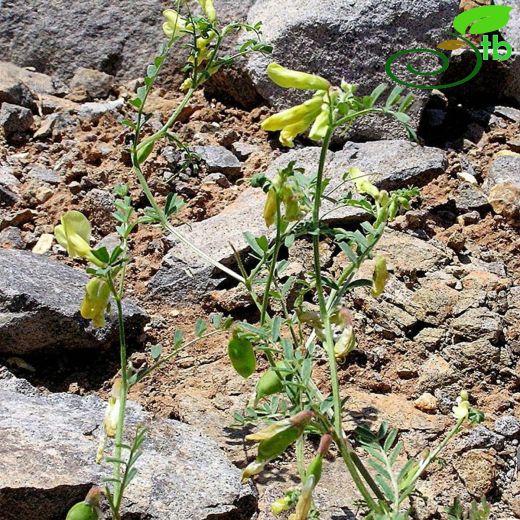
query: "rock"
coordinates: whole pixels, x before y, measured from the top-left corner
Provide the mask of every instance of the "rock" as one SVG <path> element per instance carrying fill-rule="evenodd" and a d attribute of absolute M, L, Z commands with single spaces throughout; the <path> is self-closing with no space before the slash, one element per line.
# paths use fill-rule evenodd
<path fill-rule="evenodd" d="M 429 350 L 434 350 L 439 344 L 445 335 L 445 331 L 442 329 L 427 327 L 419 332 L 413 339 L 420 344 L 424 346 Z"/>
<path fill-rule="evenodd" d="M 487 373 L 498 368 L 497 364 L 500 360 L 500 348 L 494 345 L 485 339 L 480 339 L 475 341 L 459 343 L 447 347 L 443 350 L 443 354 L 458 368 L 477 370 L 482 372 Z"/>
<path fill-rule="evenodd" d="M 498 418 L 495 422 L 494 425 L 494 431 L 499 434 L 508 437 L 517 438 L 518 434 L 520 434 L 520 420 L 515 417 L 516 416 L 509 415 Z"/>
<path fill-rule="evenodd" d="M 200 156 L 206 165 L 207 171 L 209 173 L 215 173 L 219 172 L 234 177 L 239 176 L 241 171 L 241 164 L 235 155 L 224 147 L 219 145 L 208 145 L 206 146 L 197 146 L 193 147 L 193 152 Z"/>
<path fill-rule="evenodd" d="M 232 144 L 232 148 L 234 153 L 238 158 L 238 159 L 243 161 L 259 150 L 259 147 L 253 144 L 251 144 L 245 141 L 238 141 Z"/>
<path fill-rule="evenodd" d="M 467 489 L 472 496 L 479 499 L 492 491 L 495 486 L 496 472 L 496 462 L 495 457 L 490 451 L 482 450 L 473 450 L 463 454 L 458 462 L 454 464 L 455 469 L 460 477 L 463 481 Z"/>
<path fill-rule="evenodd" d="M 5 520 L 22 520 L 32 518 L 51 520 L 64 517 L 71 505 L 82 499 L 92 484 L 102 484 L 103 477 L 110 475 L 111 467 L 106 464 L 97 465 L 94 460 L 99 441 L 100 425 L 107 404 L 94 395 L 83 397 L 62 393 L 42 394 L 22 380 L 8 379 L 0 382 L 0 426 L 5 454 L 0 462 L 0 509 Z M 137 425 L 144 425 L 146 429 L 143 451 L 136 465 L 137 475 L 126 491 L 122 518 L 146 518 L 150 520 L 176 520 L 180 519 L 207 520 L 231 518 L 239 520 L 251 519 L 256 509 L 256 498 L 251 487 L 240 484 L 240 472 L 225 457 L 214 441 L 200 434 L 197 430 L 180 422 L 152 417 L 135 403 L 129 402 L 126 432 L 135 432 Z M 26 471 L 26 464 L 20 465 L 22 461 L 31 465 L 31 471 Z"/>
<path fill-rule="evenodd" d="M 53 185 L 58 185 L 61 180 L 59 175 L 53 170 L 44 166 L 38 165 L 32 165 L 28 171 L 27 176 L 32 179 L 43 182 Z"/>
<path fill-rule="evenodd" d="M 501 183 L 503 184 L 498 184 L 491 189 L 488 198 L 488 202 L 496 213 L 503 216 L 514 224 L 518 224 L 520 220 L 520 187 L 518 184 L 508 183 Z"/>
<path fill-rule="evenodd" d="M 229 181 L 225 175 L 221 173 L 210 173 L 210 174 L 205 177 L 204 176 L 203 183 L 214 183 L 223 188 L 227 188 L 231 185 Z"/>
<path fill-rule="evenodd" d="M 27 10 L 25 4 L 13 2 L 4 6 L 0 26 L 0 55 L 22 66 L 33 66 L 42 72 L 55 75 L 62 79 L 69 79 L 78 67 L 89 67 L 111 74 L 119 73 L 128 78 L 140 77 L 156 52 L 157 43 L 164 38 L 161 27 L 161 17 L 162 5 L 158 0 L 148 1 L 123 0 L 115 5 L 101 4 L 94 0 L 78 3 L 49 3 L 41 0 L 31 3 L 31 10 Z M 143 41 L 143 33 L 148 36 Z"/>
<path fill-rule="evenodd" d="M 520 14 L 518 11 L 518 4 L 517 0 L 495 0 L 492 2 L 496 5 L 502 5 L 514 8 L 509 12 L 509 20 L 507 24 L 499 30 L 506 41 L 511 44 L 513 51 L 520 52 Z"/>
<path fill-rule="evenodd" d="M 114 204 L 115 198 L 109 191 L 96 188 L 87 193 L 83 200 L 83 210 L 91 222 L 101 230 L 103 234 L 107 234 L 113 231 L 116 225 L 116 221 L 112 216 L 115 210 Z"/>
<path fill-rule="evenodd" d="M 46 186 L 40 186 L 36 191 L 35 196 L 36 200 L 41 204 L 45 203 L 45 202 L 51 198 L 54 193 L 54 191 L 50 188 Z"/>
<path fill-rule="evenodd" d="M 65 93 L 64 85 L 46 75 L 31 71 L 17 66 L 12 63 L 0 61 L 0 104 L 4 102 L 21 106 L 36 111 L 36 102 L 39 96 L 46 95 L 59 95 Z"/>
<path fill-rule="evenodd" d="M 23 209 L 4 216 L 0 221 L 0 231 L 7 227 L 12 226 L 19 227 L 32 221 L 36 213 L 29 209 Z"/>
<path fill-rule="evenodd" d="M 459 299 L 459 292 L 448 286 L 442 281 L 434 279 L 427 279 L 420 284 L 422 285 L 413 294 L 411 300 L 405 302 L 405 310 L 411 314 L 415 315 L 420 321 L 430 325 L 441 325 L 451 314 Z"/>
<path fill-rule="evenodd" d="M 124 106 L 124 101 L 121 99 L 111 101 L 103 102 L 95 102 L 85 103 L 80 106 L 78 113 L 79 117 L 84 119 L 88 119 L 94 122 L 98 121 L 104 114 L 111 112 L 115 112 Z"/>
<path fill-rule="evenodd" d="M 343 185 L 343 175 L 348 167 L 357 165 L 365 168 L 365 172 L 373 174 L 370 179 L 379 187 L 392 188 L 416 184 L 421 185 L 442 172 L 447 164 L 445 153 L 434 148 L 422 147 L 403 141 L 387 141 L 373 143 L 347 144 L 343 151 L 331 152 L 327 165 L 326 176 L 330 179 L 329 190 L 342 185 L 334 194 L 339 198 L 348 192 L 349 185 Z M 262 215 L 266 195 L 259 189 L 248 188 L 220 214 L 205 220 L 180 227 L 178 231 L 194 244 L 215 260 L 230 265 L 235 263 L 230 243 L 242 254 L 248 247 L 243 235 L 247 230 L 257 237 L 267 232 Z M 165 258 L 161 267 L 151 282 L 152 296 L 161 295 L 172 301 L 179 301 L 191 296 L 214 290 L 224 277 L 204 261 L 187 246 L 176 241 Z M 291 151 L 279 157 L 269 167 L 265 175 L 272 177 L 280 169 L 286 167 L 289 162 L 296 161 L 297 166 L 305 168 L 307 174 L 314 171 L 318 162 L 320 149 L 316 147 L 308 147 L 303 149 Z M 350 207 L 341 207 L 332 211 L 330 203 L 325 203 L 322 210 L 327 223 L 342 224 L 359 221 L 365 214 L 361 209 Z"/>
<path fill-rule="evenodd" d="M 494 114 L 509 120 L 513 122 L 520 122 L 520 110 L 512 107 L 498 106 L 494 106 Z"/>
<path fill-rule="evenodd" d="M 456 207 L 459 211 L 466 212 L 472 210 L 478 210 L 483 209 L 488 206 L 488 201 L 486 196 L 483 191 L 469 183 L 463 182 L 458 185 L 454 194 L 450 195 L 450 199 L 454 201 Z"/>
<path fill-rule="evenodd" d="M 486 186 L 488 190 L 499 184 L 510 183 L 520 187 L 520 154 L 514 155 L 504 155 L 496 157 L 493 161 L 490 170 Z"/>
<path fill-rule="evenodd" d="M 437 388 L 441 388 L 454 382 L 459 378 L 456 372 L 448 362 L 438 355 L 431 355 L 423 365 L 420 370 L 420 376 L 418 382 L 418 392 L 431 392 Z"/>
<path fill-rule="evenodd" d="M 436 413 L 438 406 L 438 402 L 437 398 L 430 393 L 424 393 L 418 398 L 413 402 L 416 408 L 426 413 Z"/>
<path fill-rule="evenodd" d="M 0 271 L 4 274 L 0 279 L 0 334 L 2 338 L 0 352 L 21 355 L 40 350 L 61 349 L 94 349 L 107 348 L 117 342 L 118 331 L 114 311 L 110 315 L 107 326 L 102 329 L 93 329 L 88 321 L 80 317 L 79 309 L 88 277 L 82 272 L 42 256 L 20 251 L 0 249 Z M 148 319 L 144 311 L 130 302 L 124 302 L 128 341 L 137 341 Z"/>
<path fill-rule="evenodd" d="M 47 233 L 43 233 L 40 237 L 35 245 L 32 250 L 33 253 L 42 255 L 46 253 L 51 249 L 54 239 L 54 235 Z"/>
<path fill-rule="evenodd" d="M 20 198 L 18 192 L 18 190 L 10 188 L 0 183 L 0 205 L 4 205 L 11 206 L 19 202 Z"/>
<path fill-rule="evenodd" d="M 114 77 L 110 75 L 100 71 L 88 68 L 80 67 L 76 71 L 70 82 L 71 94 L 75 96 L 74 101 L 82 102 L 97 99 L 104 99 L 108 97 L 114 84 Z"/>
<path fill-rule="evenodd" d="M 504 445 L 504 438 L 500 435 L 498 435 L 484 426 L 479 424 L 469 430 L 465 436 L 456 441 L 456 447 L 459 452 L 472 450 L 475 449 L 488 449 L 492 448 L 498 451 L 502 449 Z"/>
<path fill-rule="evenodd" d="M 453 319 L 450 325 L 450 330 L 456 341 L 472 341 L 486 339 L 492 342 L 496 342 L 499 338 L 503 327 L 501 317 L 496 313 L 486 308 L 478 307 L 480 308 L 471 308 L 459 316 Z"/>
<path fill-rule="evenodd" d="M 22 237 L 21 230 L 17 227 L 8 227 L 0 231 L 0 248 L 19 249 L 25 249 L 26 245 Z"/>
<path fill-rule="evenodd" d="M 255 3 L 248 15 L 249 22 L 262 20 L 265 40 L 273 46 L 273 56 L 254 55 L 243 65 L 243 73 L 233 80 L 240 83 L 234 87 L 240 102 L 247 103 L 248 99 L 241 99 L 242 92 L 248 93 L 252 85 L 261 97 L 277 108 L 286 107 L 305 98 L 309 94 L 279 88 L 268 79 L 265 72 L 267 64 L 274 61 L 290 68 L 322 75 L 338 86 L 342 80 L 360 85 L 360 94 L 367 94 L 380 83 L 388 83 L 389 79 L 385 71 L 385 62 L 389 56 L 401 49 L 428 47 L 434 48 L 441 39 L 442 32 L 450 27 L 458 11 L 458 0 L 428 2 L 398 1 L 378 2 L 374 0 L 336 0 L 332 2 L 306 0 L 288 6 L 275 0 L 260 0 Z M 403 133 L 399 125 L 381 118 L 373 118 L 355 131 L 356 138 L 384 139 L 400 137 Z M 417 99 L 414 111 L 416 119 L 428 96 L 417 89 L 414 93 Z M 404 66 L 400 63 L 395 69 L 399 77 L 406 77 Z M 423 70 L 426 63 L 421 58 L 413 64 Z M 393 36 L 389 38 L 388 27 L 392 27 Z"/>
<path fill-rule="evenodd" d="M 23 133 L 31 129 L 34 119 L 30 109 L 4 102 L 0 109 L 0 126 L 4 131 L 5 135 L 9 136 L 16 133 Z"/>

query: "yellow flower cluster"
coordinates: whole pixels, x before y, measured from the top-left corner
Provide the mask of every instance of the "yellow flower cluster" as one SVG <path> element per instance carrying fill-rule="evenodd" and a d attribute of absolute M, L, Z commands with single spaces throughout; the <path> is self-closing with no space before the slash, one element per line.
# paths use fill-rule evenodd
<path fill-rule="evenodd" d="M 318 141 L 324 138 L 330 126 L 331 112 L 330 108 L 331 96 L 335 95 L 330 89 L 331 85 L 327 80 L 319 76 L 288 69 L 276 63 L 271 63 L 267 68 L 267 74 L 274 83 L 283 88 L 293 88 L 301 90 L 314 90 L 315 94 L 312 98 L 301 104 L 275 114 L 263 121 L 261 128 L 267 131 L 280 131 L 280 141 L 284 146 L 293 147 L 296 136 L 305 132 L 310 128 L 309 135 L 310 140 Z"/>

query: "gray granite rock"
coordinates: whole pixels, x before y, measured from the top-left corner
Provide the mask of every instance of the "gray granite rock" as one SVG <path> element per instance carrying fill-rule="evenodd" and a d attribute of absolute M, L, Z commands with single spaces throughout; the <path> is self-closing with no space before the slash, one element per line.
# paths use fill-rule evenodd
<path fill-rule="evenodd" d="M 107 321 L 107 326 L 102 329 L 93 329 L 89 322 L 80 316 L 79 310 L 88 276 L 82 272 L 43 256 L 21 251 L 0 249 L 0 338 L 0 352 L 21 355 L 37 351 L 56 349 L 93 349 L 108 348 L 117 342 L 118 332 L 114 311 Z M 144 311 L 130 302 L 125 302 L 124 306 L 127 331 L 129 341 L 137 341 L 148 319 Z"/>
<path fill-rule="evenodd" d="M 506 415 L 499 418 L 495 421 L 494 425 L 494 429 L 497 433 L 506 437 L 517 437 L 520 433 L 520 420 L 514 416 L 510 415 Z"/>
<path fill-rule="evenodd" d="M 0 508 L 3 520 L 53 520 L 64 517 L 72 504 L 83 499 L 92 484 L 102 484 L 103 477 L 110 475 L 111 468 L 107 464 L 97 465 L 94 460 L 100 437 L 100 426 L 106 404 L 95 396 L 82 397 L 68 394 L 41 394 L 24 380 L 10 378 L 4 371 L 0 376 L 0 429 L 2 433 L 2 456 L 0 460 Z M 127 419 L 127 432 L 134 432 L 138 424 L 147 428 L 142 454 L 137 463 L 137 475 L 127 490 L 123 508 L 123 518 L 155 520 L 244 520 L 252 518 L 256 510 L 256 498 L 251 487 L 240 485 L 240 471 L 230 463 L 215 443 L 191 427 L 177 421 L 154 418 L 135 403 L 130 402 Z"/>
<path fill-rule="evenodd" d="M 344 150 L 329 153 L 326 174 L 330 180 L 329 189 L 333 189 L 342 184 L 343 175 L 350 166 L 360 166 L 375 184 L 388 189 L 413 185 L 422 185 L 443 172 L 447 165 L 446 157 L 443 151 L 433 148 L 421 147 L 405 141 L 390 141 L 354 144 L 348 142 Z M 248 231 L 257 237 L 268 232 L 261 216 L 266 196 L 261 190 L 248 188 L 220 214 L 203 221 L 181 226 L 178 230 L 193 243 L 216 260 L 229 265 L 235 263 L 230 243 L 242 254 L 248 247 L 242 233 Z M 216 288 L 223 279 L 222 275 L 211 267 L 183 243 L 175 242 L 159 270 L 151 282 L 151 298 L 159 295 L 171 301 L 179 301 L 191 296 Z M 266 172 L 266 176 L 272 176 L 291 161 L 296 161 L 297 166 L 305 169 L 307 175 L 312 174 L 317 167 L 320 149 L 315 146 L 302 149 L 293 150 L 281 156 L 272 163 Z M 322 207 L 326 222 L 333 224 L 342 224 L 359 221 L 365 215 L 359 208 L 344 207 L 331 211 L 331 205 L 327 203 Z M 337 189 L 334 195 L 339 198 L 348 191 L 349 185 Z"/>
<path fill-rule="evenodd" d="M 200 156 L 206 165 L 207 171 L 209 173 L 221 173 L 235 177 L 241 174 L 241 163 L 233 153 L 224 147 L 219 145 L 207 145 L 205 146 L 197 146 L 193 147 L 193 151 Z"/>
<path fill-rule="evenodd" d="M 4 102 L 1 106 L 0 111 L 0 127 L 4 130 L 5 135 L 9 135 L 17 133 L 22 133 L 27 131 L 32 127 L 34 119 L 33 120 L 33 115 L 30 109 Z"/>
<path fill-rule="evenodd" d="M 499 156 L 494 159 L 490 169 L 487 181 L 487 189 L 490 190 L 498 184 L 510 183 L 519 187 L 520 187 L 520 155 L 513 155 L 509 156 Z"/>
<path fill-rule="evenodd" d="M 306 0 L 289 4 L 273 0 L 258 0 L 251 9 L 248 16 L 250 22 L 262 20 L 265 40 L 273 45 L 273 54 L 269 56 L 254 55 L 242 66 L 242 74 L 234 76 L 230 82 L 237 96 L 247 103 L 252 84 L 261 97 L 277 108 L 285 107 L 303 99 L 308 93 L 279 88 L 268 79 L 265 72 L 267 64 L 274 61 L 290 68 L 320 74 L 338 86 L 342 79 L 350 83 L 358 83 L 362 94 L 368 93 L 380 83 L 389 83 L 389 78 L 385 72 L 385 63 L 389 56 L 402 49 L 427 47 L 434 48 L 441 39 L 443 31 L 450 28 L 453 18 L 458 14 L 458 0 L 412 1 L 391 0 L 383 2 L 375 0 Z M 400 124 L 380 118 L 372 118 L 356 128 L 354 134 L 358 138 L 385 139 L 403 136 Z M 413 110 L 415 123 L 428 95 L 424 91 L 414 90 L 417 100 Z M 428 69 L 434 65 L 422 56 L 413 63 L 418 68 Z M 405 63 L 399 63 L 396 67 L 397 76 L 407 79 Z"/>
<path fill-rule="evenodd" d="M 453 320 L 450 325 L 450 329 L 455 338 L 459 341 L 473 341 L 485 339 L 495 342 L 499 339 L 503 326 L 502 319 L 500 315 L 483 307 L 471 308 Z"/>
<path fill-rule="evenodd" d="M 47 167 L 39 165 L 31 165 L 27 173 L 27 177 L 34 180 L 41 182 L 47 183 L 52 185 L 56 185 L 60 183 L 60 176 L 53 170 Z"/>

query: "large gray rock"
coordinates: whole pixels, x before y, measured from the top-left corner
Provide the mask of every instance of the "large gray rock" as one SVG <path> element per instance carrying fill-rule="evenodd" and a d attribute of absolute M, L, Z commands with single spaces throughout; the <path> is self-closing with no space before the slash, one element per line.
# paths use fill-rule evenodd
<path fill-rule="evenodd" d="M 83 397 L 61 393 L 47 395 L 39 393 L 25 381 L 8 377 L 5 372 L 0 374 L 0 430 L 2 434 L 2 456 L 0 460 L 0 508 L 3 520 L 48 520 L 63 519 L 71 505 L 83 499 L 92 484 L 103 484 L 103 478 L 110 475 L 111 468 L 107 464 L 97 465 L 94 461 L 100 437 L 100 426 L 106 404 L 95 396 Z M 256 499 L 251 488 L 240 485 L 240 471 L 228 461 L 215 442 L 203 436 L 191 427 L 176 421 L 153 418 L 138 405 L 130 401 L 126 432 L 134 432 L 139 423 L 147 428 L 143 452 L 137 463 L 137 476 L 126 491 L 123 515 L 124 519 L 170 520 L 245 520 L 251 518 L 256 509 Z"/>
<path fill-rule="evenodd" d="M 341 184 L 343 175 L 350 166 L 359 166 L 377 186 L 387 189 L 424 184 L 443 172 L 447 166 L 447 160 L 444 152 L 435 148 L 423 147 L 404 141 L 392 141 L 361 143 L 348 143 L 342 151 L 329 153 L 326 175 L 330 178 L 329 191 Z M 248 188 L 220 214 L 203 221 L 181 226 L 178 230 L 190 241 L 219 262 L 229 265 L 234 263 L 232 245 L 241 253 L 246 251 L 247 245 L 242 233 L 248 231 L 257 237 L 268 232 L 261 215 L 266 196 L 261 190 Z M 223 281 L 222 273 L 211 267 L 187 246 L 177 241 L 165 258 L 161 267 L 151 282 L 151 297 L 159 295 L 171 301 L 179 301 L 215 288 Z M 315 146 L 291 151 L 274 160 L 266 173 L 268 177 L 272 176 L 291 161 L 296 161 L 296 165 L 305 169 L 307 176 L 314 172 L 318 164 L 320 149 Z M 323 209 L 326 223 L 337 224 L 361 220 L 365 213 L 358 208 L 344 207 L 331 211 L 331 204 L 324 204 Z M 344 185 L 333 193 L 338 199 L 349 190 L 349 185 Z"/>
<path fill-rule="evenodd" d="M 67 1 L 57 0 L 50 2 L 43 0 L 33 0 L 29 7 L 23 0 L 12 0 L 3 4 L 0 10 L 0 56 L 21 66 L 34 66 L 38 71 L 52 74 L 62 79 L 70 79 L 78 67 L 92 68 L 123 78 L 133 79 L 143 76 L 146 67 L 155 56 L 158 46 L 165 38 L 162 32 L 162 10 L 166 7 L 172 7 L 171 3 L 158 0 L 121 0 L 117 2 L 106 0 Z M 222 19 L 226 21 L 245 16 L 252 1 L 223 0 L 216 5 Z M 178 66 L 183 60 L 179 47 L 171 54 L 172 67 Z M 197 5 L 191 0 L 191 6 Z"/>
<path fill-rule="evenodd" d="M 360 93 L 366 94 L 379 84 L 392 82 L 385 72 L 385 63 L 388 57 L 397 51 L 417 47 L 435 47 L 444 31 L 449 28 L 458 11 L 458 0 L 413 1 L 391 0 L 383 2 L 376 0 L 305 0 L 289 4 L 275 0 L 258 0 L 251 9 L 248 16 L 250 22 L 263 21 L 264 39 L 274 47 L 272 56 L 253 55 L 243 66 L 243 74 L 232 78 L 235 95 L 249 97 L 252 84 L 261 97 L 277 108 L 285 107 L 303 99 L 310 94 L 276 87 L 267 77 L 265 71 L 268 63 L 275 61 L 287 67 L 322 75 L 338 86 L 343 78 L 348 82 L 360 84 Z M 399 124 L 378 118 L 358 127 L 353 135 L 360 138 L 385 139 L 403 136 Z M 414 90 L 417 100 L 413 110 L 415 123 L 427 97 L 424 91 Z M 419 68 L 428 69 L 433 60 L 425 61 L 422 55 L 414 64 Z M 405 78 L 405 64 L 396 64 L 396 71 L 399 77 Z M 243 103 L 248 103 L 249 99 L 238 99 Z"/>
<path fill-rule="evenodd" d="M 119 336 L 114 311 L 103 329 L 93 329 L 89 322 L 80 316 L 79 307 L 84 295 L 84 289 L 88 278 L 85 273 L 39 255 L 21 251 L 0 249 L 0 353 L 22 354 L 49 349 L 91 349 L 108 348 L 116 342 Z M 140 336 L 148 318 L 145 312 L 134 304 L 125 301 L 124 308 L 127 334 L 130 341 L 135 340 Z"/>

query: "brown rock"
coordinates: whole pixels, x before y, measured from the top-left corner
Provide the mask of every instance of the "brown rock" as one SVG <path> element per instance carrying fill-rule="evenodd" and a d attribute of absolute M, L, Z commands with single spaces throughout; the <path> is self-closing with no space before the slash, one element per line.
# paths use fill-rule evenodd
<path fill-rule="evenodd" d="M 476 498 L 480 498 L 486 495 L 493 490 L 495 484 L 496 472 L 496 462 L 494 452 L 485 450 L 472 450 L 462 455 L 459 461 L 455 464 L 455 468 L 460 477 L 463 481 L 469 493 Z"/>
<path fill-rule="evenodd" d="M 424 392 L 419 398 L 414 401 L 414 404 L 417 409 L 422 411 L 426 413 L 436 413 L 438 406 L 438 401 L 436 397 L 428 392 Z"/>

